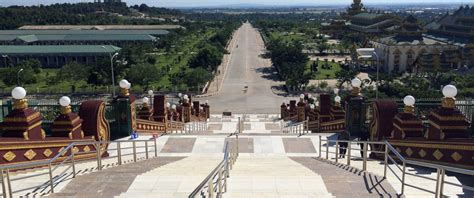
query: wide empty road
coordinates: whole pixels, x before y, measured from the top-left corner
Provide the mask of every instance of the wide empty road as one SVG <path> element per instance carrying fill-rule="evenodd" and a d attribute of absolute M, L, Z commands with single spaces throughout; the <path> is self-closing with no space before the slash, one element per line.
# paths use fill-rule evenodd
<path fill-rule="evenodd" d="M 258 31 L 248 23 L 245 23 L 236 31 L 233 39 L 235 39 L 230 49 L 231 54 L 228 67 L 224 76 L 224 80 L 221 88 L 218 94 L 207 98 L 211 104 L 211 113 L 221 113 L 225 111 L 229 111 L 233 113 L 280 113 L 279 107 L 286 98 L 277 95 L 272 92 L 271 87 L 282 83 L 272 80 L 274 71 L 269 60 L 260 57 L 264 52 L 264 43 Z"/>

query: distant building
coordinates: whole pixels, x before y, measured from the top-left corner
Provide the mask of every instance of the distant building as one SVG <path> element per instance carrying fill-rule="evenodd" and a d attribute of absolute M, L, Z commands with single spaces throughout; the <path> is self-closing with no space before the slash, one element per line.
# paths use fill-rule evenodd
<path fill-rule="evenodd" d="M 428 70 L 437 67 L 448 69 L 455 69 L 461 67 L 461 62 L 456 51 L 458 51 L 458 46 L 431 38 L 424 35 L 424 30 L 421 26 L 416 18 L 410 15 L 402 21 L 396 35 L 382 38 L 372 42 L 373 45 L 380 60 L 381 69 L 389 73 L 396 72 L 412 72 L 422 68 Z"/>
<path fill-rule="evenodd" d="M 398 22 L 394 16 L 388 14 L 377 12 L 373 12 L 367 11 L 361 2 L 361 0 L 354 0 L 350 7 L 347 10 L 347 12 L 341 15 L 343 19 L 334 20 L 328 23 L 323 23 L 322 33 L 330 35 L 335 38 L 339 38 L 347 33 L 352 32 L 356 33 L 369 34 L 371 35 L 376 34 L 381 34 L 393 31 L 397 26 Z"/>
<path fill-rule="evenodd" d="M 393 31 L 397 26 L 399 22 L 392 16 L 387 14 L 374 12 L 364 12 L 357 14 L 350 17 L 350 23 L 347 27 L 352 31 L 370 34 L 378 34 Z"/>
<path fill-rule="evenodd" d="M 467 6 L 462 6 L 456 11 L 452 14 L 447 14 L 440 18 L 428 24 L 425 28 L 428 30 L 428 34 L 455 43 L 470 43 L 474 42 L 474 6 L 470 7 L 466 5 Z"/>
<path fill-rule="evenodd" d="M 110 55 L 120 51 L 122 48 L 110 45 L 105 46 L 97 45 L 49 45 L 37 46 L 15 45 L 0 45 L 0 54 L 4 60 L 0 61 L 1 67 L 5 67 L 5 63 L 8 65 L 16 65 L 28 59 L 35 59 L 39 60 L 44 68 L 59 68 L 71 62 L 77 62 L 86 65 L 96 64 L 101 58 L 109 58 Z"/>
<path fill-rule="evenodd" d="M 110 45 L 123 46 L 129 44 L 153 44 L 159 40 L 158 36 L 162 36 L 168 34 L 169 32 L 165 30 L 0 30 L 0 45 Z"/>
<path fill-rule="evenodd" d="M 19 28 L 17 29 L 22 30 L 167 30 L 180 29 L 184 29 L 184 27 L 179 25 L 27 25 Z"/>

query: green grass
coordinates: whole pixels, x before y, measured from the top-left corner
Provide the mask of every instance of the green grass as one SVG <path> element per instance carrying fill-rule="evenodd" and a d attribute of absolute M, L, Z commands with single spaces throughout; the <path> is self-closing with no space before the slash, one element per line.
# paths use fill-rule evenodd
<path fill-rule="evenodd" d="M 323 69 L 323 65 L 325 64 L 325 61 L 319 61 L 318 64 L 318 70 L 317 72 L 313 74 L 312 79 L 319 80 L 328 79 L 332 79 L 336 78 L 336 72 L 340 71 L 341 69 L 340 65 L 338 63 L 334 63 L 330 61 L 328 61 L 328 64 L 332 67 L 329 69 Z M 306 71 L 309 72 L 311 71 L 311 66 L 313 62 L 313 61 L 309 60 L 307 64 Z"/>

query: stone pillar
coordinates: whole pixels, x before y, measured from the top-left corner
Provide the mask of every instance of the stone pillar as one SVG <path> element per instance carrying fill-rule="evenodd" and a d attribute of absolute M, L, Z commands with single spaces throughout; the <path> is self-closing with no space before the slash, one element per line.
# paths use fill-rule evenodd
<path fill-rule="evenodd" d="M 130 94 L 128 90 L 121 88 L 120 95 L 113 100 L 112 104 L 115 111 L 116 111 L 115 116 L 115 129 L 111 131 L 113 132 L 112 136 L 117 137 L 123 137 L 128 136 L 132 134 L 132 132 L 136 130 L 136 109 L 135 100 L 136 100 L 135 96 Z"/>
<path fill-rule="evenodd" d="M 13 110 L 4 118 L 4 122 L 1 124 L 3 132 L 2 135 L 4 137 L 15 137 L 22 138 L 25 140 L 38 140 L 45 139 L 46 135 L 44 130 L 42 128 L 42 115 L 37 111 L 31 108 L 28 108 L 27 99 L 13 99 L 14 101 Z"/>
<path fill-rule="evenodd" d="M 193 103 L 194 115 L 199 117 L 200 113 L 200 105 L 199 101 L 193 101 Z"/>
<path fill-rule="evenodd" d="M 210 118 L 210 107 L 206 101 L 206 104 L 204 104 L 203 108 L 205 112 L 206 117 L 207 119 Z"/>
<path fill-rule="evenodd" d="M 300 100 L 297 105 L 296 110 L 297 108 L 297 120 L 298 122 L 302 122 L 302 121 L 306 120 L 305 109 L 306 105 L 303 100 L 304 99 L 300 99 Z"/>
<path fill-rule="evenodd" d="M 191 120 L 191 107 L 189 101 L 186 99 L 185 99 L 181 109 L 182 121 L 185 122 L 190 122 Z"/>
<path fill-rule="evenodd" d="M 287 107 L 285 103 L 282 103 L 281 107 L 280 105 L 281 119 L 285 119 L 287 116 Z"/>
<path fill-rule="evenodd" d="M 429 122 L 429 127 L 428 131 L 425 136 L 428 140 L 441 140 L 457 138 L 469 138 L 469 133 L 468 128 L 469 124 L 466 119 L 464 115 L 455 107 L 455 97 L 457 90 L 453 85 L 447 85 L 443 90 L 444 97 L 442 102 L 442 106 L 437 109 L 432 111 L 428 116 Z M 450 94 L 446 89 L 455 89 L 454 94 Z"/>
<path fill-rule="evenodd" d="M 66 107 L 61 107 L 61 115 L 56 118 L 51 126 L 52 136 L 55 137 L 67 137 L 70 139 L 83 139 L 84 137 L 84 133 L 82 129 L 82 124 L 83 120 L 75 113 L 74 114 L 71 110 L 71 106 L 64 106 Z"/>
<path fill-rule="evenodd" d="M 153 116 L 152 118 L 153 113 L 153 109 L 151 108 L 150 107 L 148 103 L 143 103 L 143 107 L 138 111 L 137 118 L 147 120 L 153 120 Z"/>
<path fill-rule="evenodd" d="M 165 121 L 167 118 L 168 112 L 166 108 L 166 99 L 165 95 L 155 95 L 153 101 L 153 120 L 159 122 L 165 122 Z"/>
<path fill-rule="evenodd" d="M 391 134 L 391 138 L 400 140 L 411 137 L 423 137 L 423 125 L 421 120 L 414 115 L 414 98 L 411 96 L 407 96 L 404 100 L 405 104 L 404 111 L 396 115 L 393 119 L 393 130 Z"/>
<path fill-rule="evenodd" d="M 346 102 L 345 106 L 346 114 L 345 118 L 346 120 L 346 128 L 350 133 L 351 136 L 355 136 L 360 137 L 363 135 L 363 129 L 365 122 L 365 114 L 366 112 L 365 107 L 363 104 L 365 99 L 360 93 L 360 81 L 359 79 L 359 84 L 356 84 L 359 86 L 353 86 L 351 95 L 346 98 L 345 102 Z"/>

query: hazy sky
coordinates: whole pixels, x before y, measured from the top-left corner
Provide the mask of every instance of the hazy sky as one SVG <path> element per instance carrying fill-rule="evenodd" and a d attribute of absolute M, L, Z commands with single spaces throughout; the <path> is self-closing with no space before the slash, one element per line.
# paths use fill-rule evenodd
<path fill-rule="evenodd" d="M 144 3 L 155 6 L 172 7 L 181 7 L 204 6 L 217 6 L 222 5 L 245 4 L 279 5 L 311 4 L 317 5 L 340 4 L 344 4 L 348 5 L 353 0 L 283 0 L 224 0 L 226 1 L 218 0 L 123 0 L 129 5 L 139 4 Z M 87 2 L 91 2 L 94 0 L 0 0 L 0 5 L 3 6 L 23 4 L 23 5 L 42 4 L 60 3 Z M 450 3 L 466 3 L 470 4 L 474 3 L 474 0 L 395 0 L 397 1 L 389 0 L 363 0 L 363 3 L 369 4 L 380 3 Z"/>

